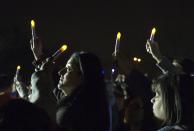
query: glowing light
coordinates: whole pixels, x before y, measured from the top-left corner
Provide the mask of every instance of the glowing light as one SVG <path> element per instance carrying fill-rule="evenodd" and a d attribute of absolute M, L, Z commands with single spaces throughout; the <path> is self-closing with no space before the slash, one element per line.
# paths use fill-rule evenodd
<path fill-rule="evenodd" d="M 141 62 L 141 58 L 138 58 L 137 61 L 140 62 Z"/>
<path fill-rule="evenodd" d="M 152 40 L 153 42 L 154 38 L 156 32 L 156 28 L 154 27 L 151 32 L 150 39 L 151 42 Z"/>
<path fill-rule="evenodd" d="M 116 72 L 115 71 L 114 67 L 113 69 L 112 67 L 112 73 Z"/>
<path fill-rule="evenodd" d="M 153 28 L 151 34 L 154 35 L 155 35 L 156 31 L 156 28 Z"/>
<path fill-rule="evenodd" d="M 31 20 L 31 27 L 34 28 L 35 28 L 35 21 L 33 20 Z"/>
<path fill-rule="evenodd" d="M 19 74 L 21 67 L 22 66 L 18 65 L 16 70 L 15 79 L 18 80 Z"/>
<path fill-rule="evenodd" d="M 139 59 L 136 57 L 134 57 L 133 60 L 136 61 Z"/>
<path fill-rule="evenodd" d="M 17 70 L 20 70 L 21 68 L 21 66 L 19 64 L 17 67 Z"/>
<path fill-rule="evenodd" d="M 33 20 L 31 20 L 31 28 L 32 38 L 32 42 L 34 46 L 36 36 L 35 29 L 35 21 Z"/>
<path fill-rule="evenodd" d="M 115 46 L 115 55 L 116 53 L 117 51 L 118 53 L 120 46 L 121 33 L 119 32 L 118 31 L 117 36 Z"/>
<path fill-rule="evenodd" d="M 121 36 L 121 33 L 119 31 L 117 34 L 117 40 L 120 40 Z"/>
<path fill-rule="evenodd" d="M 61 52 L 65 52 L 63 51 L 67 50 L 67 45 L 64 45 L 59 49 Z"/>
<path fill-rule="evenodd" d="M 62 54 L 66 49 L 67 51 L 67 45 L 64 45 L 59 49 L 52 55 L 53 61 L 54 62 L 61 54 L 62 56 Z"/>

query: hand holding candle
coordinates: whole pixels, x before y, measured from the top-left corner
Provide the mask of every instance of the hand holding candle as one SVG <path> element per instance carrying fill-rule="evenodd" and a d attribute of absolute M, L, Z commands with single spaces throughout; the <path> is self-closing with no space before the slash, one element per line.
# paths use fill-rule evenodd
<path fill-rule="evenodd" d="M 150 39 L 149 40 L 153 42 L 154 41 L 154 37 L 156 32 L 156 28 L 153 28 L 151 32 Z"/>

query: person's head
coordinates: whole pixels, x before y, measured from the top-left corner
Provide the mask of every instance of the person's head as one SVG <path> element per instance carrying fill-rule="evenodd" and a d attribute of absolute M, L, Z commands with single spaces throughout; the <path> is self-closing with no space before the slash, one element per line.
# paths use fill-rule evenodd
<path fill-rule="evenodd" d="M 17 131 L 47 131 L 52 130 L 52 125 L 49 117 L 47 113 L 42 109 L 33 104 L 21 99 L 15 99 L 13 100 L 12 100 L 3 105 L 0 109 L 0 130 L 3 131 L 8 131 L 12 130 Z"/>
<path fill-rule="evenodd" d="M 59 72 L 60 78 L 58 85 L 58 88 L 62 89 L 65 92 L 76 88 L 81 86 L 80 85 L 96 84 L 100 81 L 101 83 L 104 78 L 103 79 L 102 67 L 98 57 L 91 53 L 81 52 L 77 53 L 74 53 L 70 58 L 67 63 L 65 68 L 64 68 Z"/>
<path fill-rule="evenodd" d="M 192 94 L 191 94 L 193 86 L 193 78 L 188 75 L 174 75 L 166 74 L 157 78 L 153 83 L 152 88 L 155 93 L 155 96 L 150 100 L 153 104 L 153 112 L 156 118 L 161 121 L 163 125 L 170 125 L 188 123 L 188 115 L 192 108 L 191 99 L 192 101 Z"/>
<path fill-rule="evenodd" d="M 96 126 L 97 131 L 99 127 L 108 127 L 109 123 L 109 114 L 108 109 L 107 94 L 105 86 L 104 76 L 102 68 L 100 61 L 97 56 L 91 53 L 81 52 L 78 53 L 74 53 L 70 58 L 66 65 L 66 70 L 67 71 L 63 70 L 59 73 L 61 77 L 57 88 L 61 88 L 66 94 L 66 91 L 70 91 L 69 94 L 69 95 L 75 97 L 78 102 L 79 100 L 79 104 L 83 104 L 85 110 L 89 112 L 86 116 L 93 120 Z M 73 90 L 75 91 L 71 91 L 69 90 Z"/>
<path fill-rule="evenodd" d="M 77 87 L 81 84 L 81 81 L 82 77 L 79 65 L 79 56 L 77 54 L 73 54 L 67 62 L 65 68 L 63 68 L 59 71 L 60 79 L 58 84 L 58 88 L 61 89 L 67 93 L 69 89 L 70 90 L 71 90 Z"/>

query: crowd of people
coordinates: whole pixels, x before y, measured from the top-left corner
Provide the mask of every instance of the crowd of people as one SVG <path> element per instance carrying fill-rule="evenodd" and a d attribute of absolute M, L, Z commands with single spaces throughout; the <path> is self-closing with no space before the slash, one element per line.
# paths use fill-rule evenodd
<path fill-rule="evenodd" d="M 35 42 L 30 42 L 32 51 L 34 58 L 35 71 L 31 76 L 30 86 L 24 83 L 18 73 L 14 78 L 10 78 L 5 74 L 0 75 L 0 131 L 8 131 L 12 130 L 17 131 L 157 131 L 194 131 L 194 97 L 193 93 L 194 89 L 194 62 L 189 59 L 179 59 L 172 62 L 162 55 L 157 42 L 153 40 L 147 40 L 146 46 L 146 50 L 153 58 L 156 62 L 156 66 L 161 70 L 161 75 L 151 80 L 135 68 L 130 64 L 127 57 L 122 51 L 118 50 L 112 54 L 115 67 L 117 71 L 116 77 L 111 77 L 111 80 L 106 80 L 103 68 L 99 59 L 95 54 L 88 52 L 76 52 L 72 54 L 66 64 L 58 73 L 59 77 L 57 88 L 54 83 L 55 79 L 53 76 L 53 70 L 55 63 L 52 57 L 45 57 L 42 48 L 42 42 L 36 37 Z"/>

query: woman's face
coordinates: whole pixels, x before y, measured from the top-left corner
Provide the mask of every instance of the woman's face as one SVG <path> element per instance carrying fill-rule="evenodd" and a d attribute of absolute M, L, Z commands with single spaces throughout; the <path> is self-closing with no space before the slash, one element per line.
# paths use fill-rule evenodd
<path fill-rule="evenodd" d="M 160 88 L 159 88 L 155 91 L 155 95 L 151 100 L 151 101 L 153 104 L 153 113 L 156 118 L 162 121 L 166 120 L 165 119 L 165 115 L 163 106 L 162 101 L 162 97 Z M 157 86 L 159 86 L 158 84 Z"/>
<path fill-rule="evenodd" d="M 69 90 L 73 89 L 77 87 L 81 84 L 81 77 L 80 72 L 78 68 L 78 66 L 77 68 L 74 62 L 73 64 L 73 60 L 74 59 L 70 58 L 67 63 L 65 68 L 61 70 L 60 69 L 59 76 L 60 74 L 60 79 L 58 84 L 58 88 L 63 90 L 65 92 Z"/>

